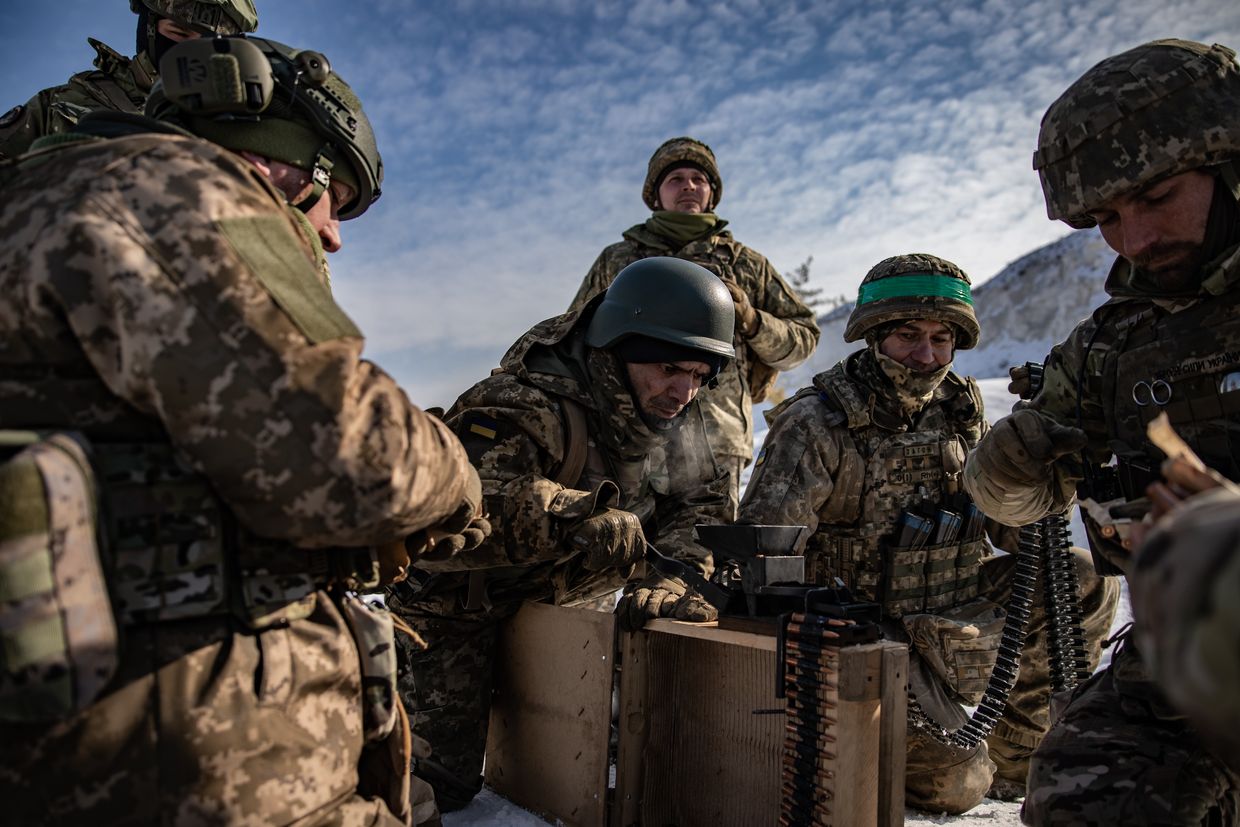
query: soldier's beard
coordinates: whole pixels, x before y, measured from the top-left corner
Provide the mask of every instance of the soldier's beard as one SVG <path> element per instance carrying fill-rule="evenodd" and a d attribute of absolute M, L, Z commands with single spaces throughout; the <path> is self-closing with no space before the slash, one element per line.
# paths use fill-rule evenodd
<path fill-rule="evenodd" d="M 1169 292 L 1178 292 L 1194 288 L 1199 284 L 1201 278 L 1202 258 L 1202 245 L 1189 242 L 1171 242 L 1154 247 L 1145 253 L 1130 260 L 1135 270 L 1143 274 L 1160 289 Z"/>

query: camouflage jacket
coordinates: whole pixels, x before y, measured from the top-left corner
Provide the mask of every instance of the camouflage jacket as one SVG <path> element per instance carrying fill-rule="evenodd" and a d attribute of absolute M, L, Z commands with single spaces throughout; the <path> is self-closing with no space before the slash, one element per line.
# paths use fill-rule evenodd
<path fill-rule="evenodd" d="M 40 91 L 25 104 L 18 105 L 0 117 L 0 160 L 16 157 L 27 151 L 35 140 L 43 136 L 71 131 L 83 115 L 93 110 L 108 109 L 140 114 L 158 72 L 145 52 L 133 58 L 126 57 L 92 37 L 88 41 L 97 53 L 94 63 L 95 69 L 75 74 L 65 84 Z"/>
<path fill-rule="evenodd" d="M 1240 248 L 1233 248 L 1207 267 L 1197 296 L 1170 299 L 1156 297 L 1139 286 L 1126 259 L 1117 258 L 1105 285 L 1111 297 L 1047 356 L 1044 383 L 1030 407 L 1065 425 L 1082 428 L 1089 437 L 1085 466 L 1079 455 L 1059 460 L 1045 481 L 1018 487 L 979 477 L 971 463 L 965 477 L 972 495 L 987 514 L 1007 524 L 1024 525 L 1070 505 L 1078 483 L 1088 474 L 1093 478 L 1113 456 L 1122 461 L 1122 474 L 1128 477 L 1122 494 L 1130 499 L 1141 496 L 1149 473 L 1156 473 L 1161 457 L 1145 437 L 1145 425 L 1165 410 L 1173 426 L 1209 465 L 1234 480 L 1240 476 Z M 1098 495 L 1099 502 L 1112 497 Z"/>
<path fill-rule="evenodd" d="M 464 497 L 467 457 L 444 425 L 413 406 L 391 376 L 361 357 L 363 337 L 320 281 L 313 250 L 280 192 L 241 157 L 207 142 L 177 134 L 142 133 L 110 140 L 95 139 L 36 150 L 4 173 L 0 228 L 6 243 L 0 255 L 0 429 L 66 428 L 80 431 L 95 443 L 170 443 L 182 461 L 204 477 L 241 523 L 257 535 L 305 547 L 363 546 L 394 541 L 452 514 Z"/>
<path fill-rule="evenodd" d="M 883 542 L 895 532 L 901 511 L 917 505 L 937 506 L 959 491 L 959 480 L 966 454 L 986 429 L 980 393 L 975 382 L 949 371 L 924 408 L 911 419 L 902 412 L 893 384 L 880 375 L 868 350 L 860 350 L 815 378 L 814 384 L 766 414 L 771 425 L 741 506 L 738 523 L 806 526 L 811 530 L 805 541 L 808 578 L 823 583 L 838 575 L 870 597 L 890 591 L 885 582 Z M 988 552 L 983 542 L 968 551 L 972 567 Z M 893 605 L 892 614 L 909 608 Z"/>
<path fill-rule="evenodd" d="M 481 548 L 452 559 L 446 567 L 488 568 L 562 561 L 579 551 L 566 543 L 567 529 L 605 503 L 635 513 L 642 519 L 646 537 L 666 554 L 694 561 L 704 571 L 711 571 L 709 553 L 692 539 L 694 523 L 720 523 L 727 507 L 726 476 L 709 483 L 683 478 L 665 460 L 668 435 L 648 429 L 638 416 L 633 399 L 618 375 L 622 365 L 608 352 L 586 347 L 583 340 L 584 321 L 578 311 L 540 322 L 509 349 L 496 373 L 464 392 L 448 412 L 446 420 L 460 438 L 480 476 L 494 530 Z M 558 483 L 568 451 L 569 427 L 565 399 L 585 410 L 588 455 L 580 477 L 574 482 Z M 608 480 L 621 491 L 617 502 L 599 502 Z"/>
<path fill-rule="evenodd" d="M 577 309 L 606 288 L 625 265 L 651 256 L 673 256 L 690 260 L 743 287 L 761 318 L 757 334 L 747 340 L 736 334 L 736 358 L 727 365 L 718 378 L 717 388 L 703 390 L 699 400 L 715 454 L 749 459 L 753 454 L 752 383 L 767 385 L 777 371 L 788 370 L 804 362 L 812 353 L 821 334 L 812 311 L 804 305 L 765 257 L 733 239 L 727 230 L 680 246 L 652 233 L 643 223 L 624 232 L 624 240 L 603 249 L 583 281 L 570 309 Z"/>

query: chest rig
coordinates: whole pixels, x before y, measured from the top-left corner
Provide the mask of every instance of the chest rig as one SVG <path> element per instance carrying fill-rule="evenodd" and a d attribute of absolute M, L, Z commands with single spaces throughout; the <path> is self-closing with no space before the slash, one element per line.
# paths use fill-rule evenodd
<path fill-rule="evenodd" d="M 944 383 L 945 395 L 928 404 L 912 427 L 889 419 L 870 405 L 868 390 L 849 379 L 841 364 L 815 381 L 818 397 L 830 410 L 830 425 L 847 429 L 841 440 L 840 466 L 832 494 L 819 513 L 819 528 L 806 544 L 807 576 L 815 583 L 827 583 L 838 576 L 856 593 L 881 604 L 885 615 L 894 617 L 923 612 L 936 612 L 966 603 L 977 595 L 980 561 L 990 550 L 985 538 L 901 546 L 897 527 L 903 513 L 915 509 L 928 513 L 963 499 L 959 481 L 966 454 L 978 437 L 981 419 L 980 393 L 973 383 L 950 374 Z"/>
<path fill-rule="evenodd" d="M 1240 479 L 1240 302 L 1235 292 L 1199 301 L 1178 312 L 1169 312 L 1151 305 L 1116 322 L 1117 337 L 1103 362 L 1105 372 L 1102 379 L 1107 421 L 1111 427 L 1112 449 L 1121 461 L 1142 462 L 1156 470 L 1161 456 L 1149 456 L 1146 425 L 1164 411 L 1174 428 L 1207 464 L 1231 479 Z M 1144 492 L 1124 492 L 1132 498 Z"/>

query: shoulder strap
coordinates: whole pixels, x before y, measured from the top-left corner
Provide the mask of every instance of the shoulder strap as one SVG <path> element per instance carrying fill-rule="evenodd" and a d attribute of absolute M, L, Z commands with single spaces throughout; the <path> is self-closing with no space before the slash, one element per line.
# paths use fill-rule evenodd
<path fill-rule="evenodd" d="M 585 409 L 581 404 L 567 397 L 560 396 L 560 405 L 565 417 L 565 451 L 564 458 L 556 472 L 553 481 L 562 486 L 570 487 L 575 485 L 583 472 L 588 452 L 588 427 Z"/>

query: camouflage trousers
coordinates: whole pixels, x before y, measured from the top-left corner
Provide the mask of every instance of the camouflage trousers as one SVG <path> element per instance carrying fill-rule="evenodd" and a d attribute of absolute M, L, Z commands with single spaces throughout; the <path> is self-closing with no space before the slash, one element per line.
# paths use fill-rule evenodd
<path fill-rule="evenodd" d="M 1207 751 L 1186 721 L 1169 706 L 1161 691 L 1150 680 L 1128 632 L 1109 667 L 1075 690 L 1067 707 L 1033 755 L 1021 818 L 1027 825 L 1231 825 L 1240 822 L 1240 776 Z"/>
<path fill-rule="evenodd" d="M 242 630 L 227 616 L 125 627 L 119 672 L 102 699 L 72 718 L 49 724 L 0 724 L 0 822 L 24 825 L 236 825 L 402 825 L 383 801 L 360 796 L 358 767 L 363 749 L 361 681 L 357 648 L 337 606 L 321 591 L 311 617 L 257 633 Z"/>
<path fill-rule="evenodd" d="M 472 601 L 469 572 L 426 576 L 419 585 L 411 581 L 389 590 L 388 606 L 426 640 L 426 649 L 397 634 L 399 691 L 410 716 L 413 731 L 430 743 L 431 757 L 416 759 L 414 775 L 431 783 L 441 812 L 449 812 L 465 807 L 481 789 L 499 631 L 502 622 L 515 614 L 523 602 L 551 602 L 560 605 L 584 605 L 621 587 L 624 581 L 617 573 L 592 573 L 571 561 L 569 565 L 543 565 L 486 570 L 484 598 L 481 573 L 474 576 Z M 608 610 L 615 601 L 606 601 Z"/>
<path fill-rule="evenodd" d="M 1004 777 L 1019 783 L 1024 781 L 1027 758 L 1048 730 L 1051 677 L 1047 652 L 1048 618 L 1040 586 L 1035 598 L 1017 681 L 1008 699 L 1007 711 L 988 740 L 969 752 L 942 743 L 910 718 L 906 770 L 906 802 L 910 807 L 931 812 L 963 813 L 982 802 L 995 776 L 997 763 Z M 1101 643 L 1110 629 L 1119 596 L 1119 583 L 1096 575 L 1088 553 L 1074 548 L 1079 579 L 1084 633 L 1092 670 L 1100 661 Z M 919 704 L 945 727 L 956 728 L 968 719 L 941 679 L 915 651 L 910 653 L 910 691 Z M 996 556 L 983 562 L 979 595 L 1005 607 L 1009 601 L 1015 556 Z"/>

